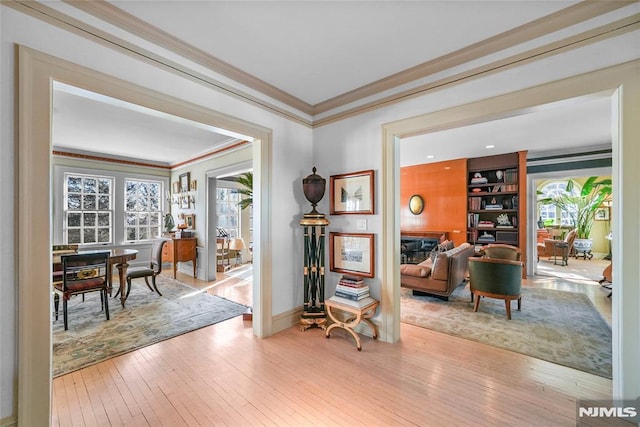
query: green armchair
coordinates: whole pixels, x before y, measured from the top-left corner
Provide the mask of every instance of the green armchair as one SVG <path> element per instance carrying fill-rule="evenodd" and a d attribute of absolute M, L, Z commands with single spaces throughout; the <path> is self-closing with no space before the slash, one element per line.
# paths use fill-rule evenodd
<path fill-rule="evenodd" d="M 477 312 L 480 301 L 480 297 L 486 297 L 506 300 L 505 304 L 507 319 L 511 321 L 511 300 L 518 300 L 517 310 L 521 310 L 522 263 L 523 262 L 494 258 L 469 258 L 469 263 L 470 287 L 472 299 L 475 297 L 474 312 Z"/>

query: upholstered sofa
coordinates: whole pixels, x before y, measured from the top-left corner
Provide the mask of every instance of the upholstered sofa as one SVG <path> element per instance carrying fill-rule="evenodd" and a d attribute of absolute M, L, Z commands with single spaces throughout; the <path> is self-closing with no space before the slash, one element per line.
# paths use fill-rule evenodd
<path fill-rule="evenodd" d="M 411 232 L 401 232 L 401 259 L 403 263 L 417 263 L 424 260 L 427 255 L 439 244 L 443 242 L 447 239 L 447 232 L 435 231 L 415 231 Z"/>
<path fill-rule="evenodd" d="M 474 247 L 468 243 L 464 243 L 454 248 L 444 252 L 439 252 L 432 261 L 431 257 L 418 264 L 401 264 L 401 286 L 409 289 L 442 297 L 446 299 L 465 279 L 468 273 L 468 258 L 473 255 L 475 251 Z"/>

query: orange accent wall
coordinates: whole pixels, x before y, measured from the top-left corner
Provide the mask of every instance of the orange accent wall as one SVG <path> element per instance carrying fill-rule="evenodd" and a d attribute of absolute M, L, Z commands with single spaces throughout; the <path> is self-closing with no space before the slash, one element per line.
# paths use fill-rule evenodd
<path fill-rule="evenodd" d="M 449 239 L 453 240 L 456 246 L 467 241 L 466 236 L 467 214 L 467 186 L 466 182 L 467 168 L 467 158 L 448 161 L 404 167 L 400 168 L 400 198 L 401 202 L 400 217 L 401 231 L 447 231 Z M 418 215 L 414 215 L 409 211 L 408 202 L 410 197 L 415 194 L 421 195 L 425 203 L 424 211 Z"/>

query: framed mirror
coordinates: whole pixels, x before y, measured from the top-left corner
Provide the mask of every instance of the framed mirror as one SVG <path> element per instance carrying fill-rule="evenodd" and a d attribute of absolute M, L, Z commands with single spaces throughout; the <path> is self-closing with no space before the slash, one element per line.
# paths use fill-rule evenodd
<path fill-rule="evenodd" d="M 423 198 L 419 195 L 412 195 L 409 200 L 409 209 L 412 214 L 417 215 L 418 215 L 423 212 L 424 208 L 424 202 Z"/>

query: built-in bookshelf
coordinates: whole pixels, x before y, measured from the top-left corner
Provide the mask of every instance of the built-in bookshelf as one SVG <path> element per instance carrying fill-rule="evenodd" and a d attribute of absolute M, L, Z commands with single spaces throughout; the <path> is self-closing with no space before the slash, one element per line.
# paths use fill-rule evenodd
<path fill-rule="evenodd" d="M 521 159 L 526 159 L 526 153 L 516 153 L 468 159 L 467 166 L 468 179 L 467 238 L 468 242 L 478 247 L 492 243 L 510 244 L 522 248 L 524 244 L 521 231 L 523 216 L 521 206 L 523 195 L 520 190 L 524 179 L 524 173 L 521 169 Z"/>

